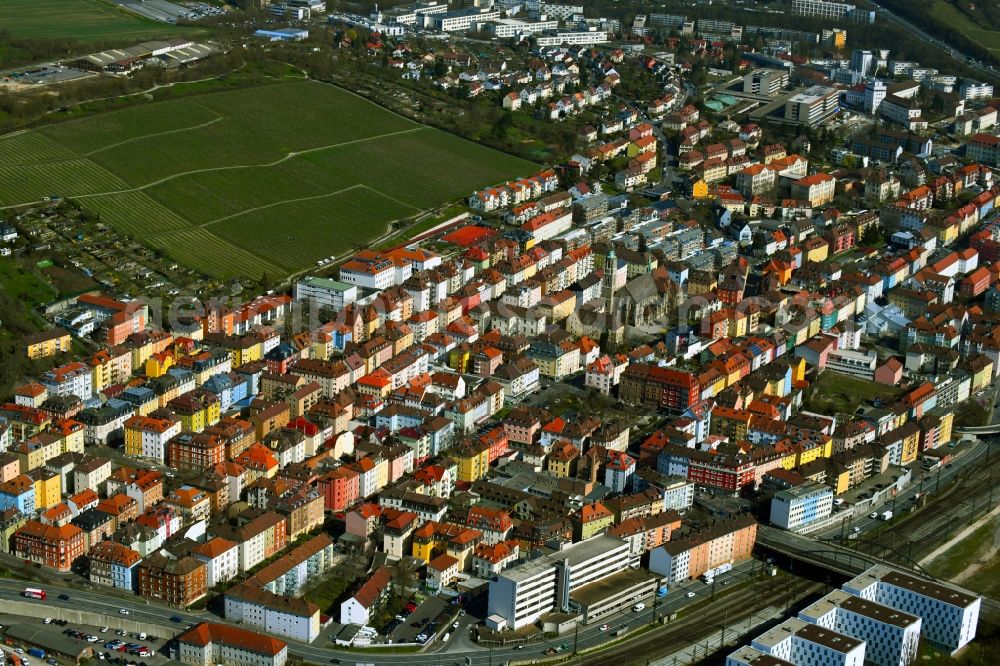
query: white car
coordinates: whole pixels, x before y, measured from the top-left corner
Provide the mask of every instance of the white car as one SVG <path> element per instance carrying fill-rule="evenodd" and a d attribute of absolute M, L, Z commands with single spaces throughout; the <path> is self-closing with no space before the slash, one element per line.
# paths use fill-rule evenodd
<path fill-rule="evenodd" d="M 53 620 L 52 619 L 51 617 L 46 617 L 43 621 L 44 624 L 51 624 Z"/>
<path fill-rule="evenodd" d="M 633 612 L 641 612 L 645 607 L 644 603 L 639 603 L 632 607 Z"/>
<path fill-rule="evenodd" d="M 605 632 L 609 630 L 610 626 L 611 625 L 606 624 L 602 624 L 600 628 L 600 631 Z"/>
<path fill-rule="evenodd" d="M 686 593 L 686 597 L 689 598 L 693 598 L 697 595 L 694 592 L 690 591 Z"/>
<path fill-rule="evenodd" d="M 873 512 L 868 516 L 872 519 L 874 519 L 878 517 L 878 513 L 877 512 Z"/>
<path fill-rule="evenodd" d="M 119 612 L 122 615 L 129 615 L 129 610 L 122 608 L 124 609 L 120 609 Z"/>
<path fill-rule="evenodd" d="M 109 629 L 109 627 L 105 626 L 100 629 L 101 634 L 102 633 L 107 633 L 107 632 Z"/>

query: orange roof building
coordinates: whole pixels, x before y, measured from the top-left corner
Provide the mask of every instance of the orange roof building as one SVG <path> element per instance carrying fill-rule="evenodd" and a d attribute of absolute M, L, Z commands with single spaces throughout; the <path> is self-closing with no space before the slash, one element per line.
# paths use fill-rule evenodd
<path fill-rule="evenodd" d="M 179 660 L 184 663 L 208 664 L 213 663 L 253 663 L 259 666 L 283 666 L 287 659 L 287 644 L 282 640 L 263 634 L 224 624 L 204 622 L 194 627 L 178 637 Z"/>

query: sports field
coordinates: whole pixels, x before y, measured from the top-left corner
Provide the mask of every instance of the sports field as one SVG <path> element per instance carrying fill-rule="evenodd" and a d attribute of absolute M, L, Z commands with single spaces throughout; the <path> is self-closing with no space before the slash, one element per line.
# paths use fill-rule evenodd
<path fill-rule="evenodd" d="M 387 231 L 387 223 L 466 195 L 478 187 L 531 173 L 538 166 L 398 116 L 338 88 L 315 82 L 295 82 L 190 97 L 140 106 L 0 137 L 0 209 L 39 201 L 50 195 L 71 197 L 115 227 L 187 264 L 214 276 L 282 276 L 313 265 L 316 260 L 363 245 Z"/>
<path fill-rule="evenodd" d="M 0 30 L 8 30 L 17 38 L 74 39 L 81 41 L 100 42 L 111 40 L 140 40 L 164 37 L 192 30 L 144 19 L 120 9 L 102 0 L 0 0 Z"/>

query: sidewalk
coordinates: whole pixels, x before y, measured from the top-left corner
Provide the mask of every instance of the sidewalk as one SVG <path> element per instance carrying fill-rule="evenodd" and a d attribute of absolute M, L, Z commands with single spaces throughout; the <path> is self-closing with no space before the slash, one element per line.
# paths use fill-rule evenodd
<path fill-rule="evenodd" d="M 709 655 L 725 646 L 737 647 L 745 642 L 741 637 L 752 632 L 754 628 L 772 620 L 786 616 L 785 606 L 772 606 L 765 608 L 742 621 L 726 627 L 725 632 L 725 640 L 723 644 L 723 632 L 721 628 L 697 643 L 666 657 L 650 662 L 650 666 L 679 666 L 700 663 Z"/>

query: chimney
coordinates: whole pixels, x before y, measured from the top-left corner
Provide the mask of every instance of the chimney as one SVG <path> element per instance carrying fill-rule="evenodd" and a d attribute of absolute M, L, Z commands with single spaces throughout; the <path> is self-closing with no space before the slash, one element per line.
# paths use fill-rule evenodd
<path fill-rule="evenodd" d="M 591 460 L 590 465 L 590 483 L 593 484 L 597 483 L 598 465 L 596 456 L 590 456 Z"/>

